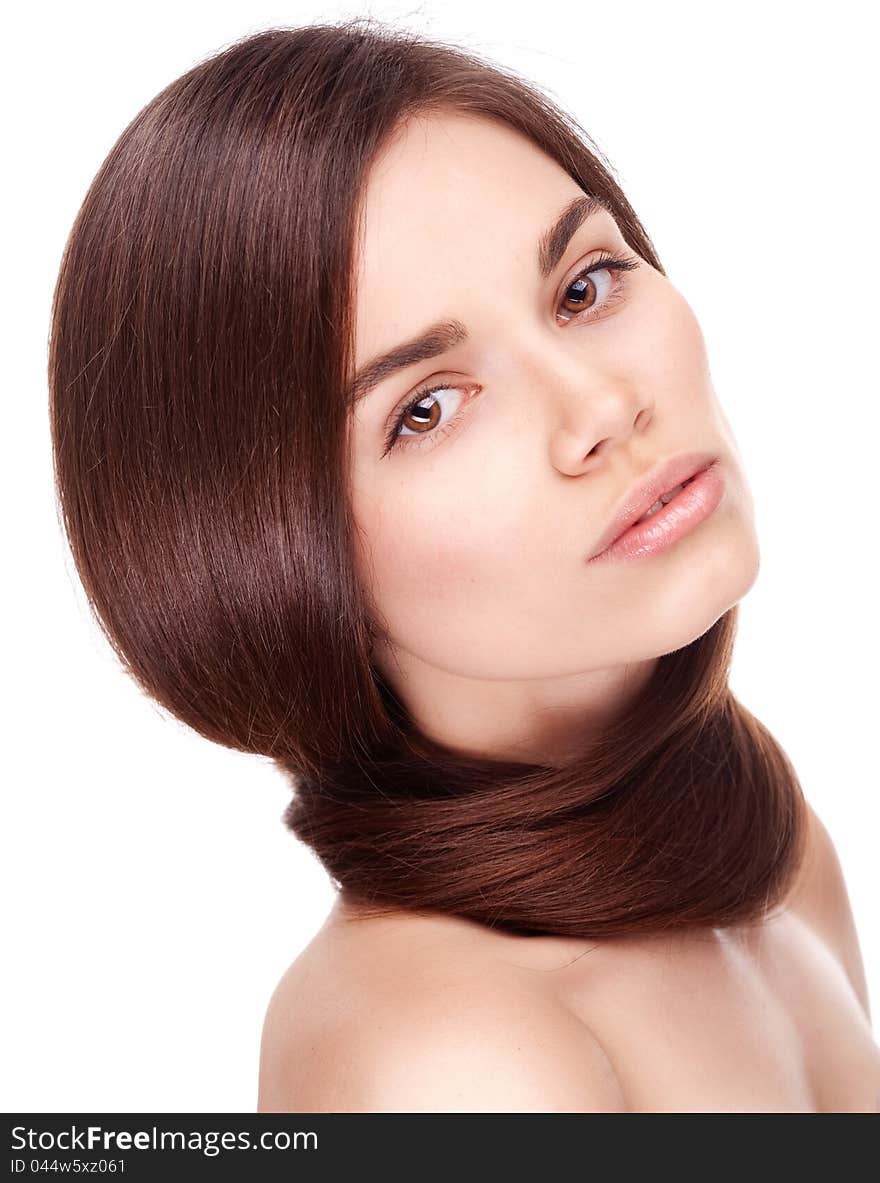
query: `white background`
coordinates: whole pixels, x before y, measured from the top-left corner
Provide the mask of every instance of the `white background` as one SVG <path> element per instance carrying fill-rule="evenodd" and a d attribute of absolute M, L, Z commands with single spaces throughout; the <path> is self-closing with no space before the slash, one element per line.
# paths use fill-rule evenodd
<path fill-rule="evenodd" d="M 5 572 L 3 927 L 8 958 L 4 976 L 2 1106 L 5 1111 L 253 1111 L 256 1107 L 259 1036 L 266 1003 L 280 975 L 323 921 L 334 893 L 319 863 L 280 823 L 289 789 L 270 763 L 213 746 L 164 715 L 124 677 L 90 619 L 55 518 L 47 418 L 46 349 L 51 294 L 66 237 L 90 181 L 125 124 L 165 85 L 198 61 L 250 32 L 368 13 L 463 43 L 537 81 L 574 114 L 610 158 L 669 275 L 694 308 L 706 335 L 715 386 L 732 424 L 755 498 L 762 554 L 760 578 L 743 601 L 731 686 L 790 754 L 808 797 L 834 838 L 846 875 L 875 1009 L 880 1006 L 877 721 L 878 279 L 875 74 L 867 3 L 638 3 L 538 5 L 427 3 L 418 6 L 243 3 L 120 5 L 78 2 L 21 8 L 7 34 L 3 79 L 6 130 L 3 449 Z"/>

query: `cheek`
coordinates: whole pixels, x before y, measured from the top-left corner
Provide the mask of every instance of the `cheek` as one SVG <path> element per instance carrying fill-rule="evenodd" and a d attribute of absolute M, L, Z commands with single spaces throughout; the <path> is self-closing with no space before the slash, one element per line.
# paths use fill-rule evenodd
<path fill-rule="evenodd" d="M 637 383 L 641 379 L 642 389 L 655 393 L 659 406 L 704 402 L 711 388 L 707 351 L 703 334 L 696 316 L 687 301 L 675 287 L 658 275 L 657 286 L 650 294 L 651 314 L 640 319 L 637 354 L 633 349 L 632 336 L 627 339 L 628 357 L 633 361 L 633 377 Z"/>
<path fill-rule="evenodd" d="M 354 500 L 359 570 L 395 642 L 442 666 L 443 651 L 460 654 L 476 644 L 485 652 L 507 643 L 538 604 L 547 602 L 547 574 L 551 569 L 545 519 L 535 512 L 541 497 L 526 481 L 511 481 L 510 455 L 502 471 L 494 472 L 492 464 L 474 465 L 463 449 L 461 470 L 444 457 L 444 481 L 427 471 L 421 480 L 408 474 L 405 491 L 393 483 Z"/>
<path fill-rule="evenodd" d="M 525 509 L 509 496 L 491 492 L 486 481 L 472 470 L 462 473 L 459 479 L 410 481 L 404 491 L 394 487 L 356 503 L 355 516 L 362 542 L 362 556 L 371 574 L 371 586 L 381 602 L 393 596 L 427 594 L 434 598 L 461 594 L 462 590 L 503 578 L 515 566 L 510 556 L 528 531 L 523 516 Z"/>

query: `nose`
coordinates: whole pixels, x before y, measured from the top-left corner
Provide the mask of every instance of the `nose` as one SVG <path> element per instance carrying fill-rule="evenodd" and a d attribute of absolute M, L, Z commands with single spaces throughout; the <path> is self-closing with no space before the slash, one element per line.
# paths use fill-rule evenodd
<path fill-rule="evenodd" d="M 576 474 L 603 464 L 608 456 L 617 446 L 630 447 L 632 435 L 644 432 L 653 418 L 654 399 L 641 392 L 625 377 L 591 374 L 581 365 L 574 376 L 560 379 L 557 373 L 555 385 L 557 396 L 551 402 L 550 446 L 552 463 L 562 472 Z"/>

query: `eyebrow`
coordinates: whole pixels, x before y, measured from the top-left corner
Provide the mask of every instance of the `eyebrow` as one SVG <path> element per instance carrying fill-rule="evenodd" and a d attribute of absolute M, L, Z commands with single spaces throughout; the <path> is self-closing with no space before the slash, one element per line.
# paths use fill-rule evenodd
<path fill-rule="evenodd" d="M 353 403 L 362 399 L 381 382 L 400 370 L 438 356 L 465 342 L 469 336 L 467 328 L 457 319 L 448 319 L 436 323 L 417 336 L 383 353 L 361 367 L 348 388 L 348 400 Z M 612 213 L 607 204 L 596 196 L 586 195 L 575 198 L 567 204 L 554 222 L 540 237 L 537 247 L 538 268 L 542 280 L 546 280 L 558 264 L 572 238 L 583 223 L 602 212 Z"/>

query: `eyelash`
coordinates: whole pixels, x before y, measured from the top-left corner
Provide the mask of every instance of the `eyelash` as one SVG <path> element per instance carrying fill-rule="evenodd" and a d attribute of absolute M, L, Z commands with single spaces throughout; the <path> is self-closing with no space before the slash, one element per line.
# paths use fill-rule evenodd
<path fill-rule="evenodd" d="M 384 456 L 405 439 L 404 447 L 421 447 L 423 440 L 431 439 L 431 447 L 438 438 L 442 438 L 458 420 L 461 410 L 443 427 L 420 435 L 404 436 L 399 434 L 405 417 L 420 403 L 438 391 L 452 388 L 454 384 L 447 382 L 438 382 L 416 392 L 396 414 L 386 437 Z M 600 312 L 618 300 L 625 292 L 628 282 L 624 274 L 640 267 L 639 261 L 632 256 L 618 256 L 605 251 L 601 256 L 575 275 L 565 288 L 566 292 L 579 280 L 589 277 L 596 271 L 607 270 L 619 273 L 618 281 L 613 290 L 600 307 Z M 569 323 L 594 319 L 592 308 L 580 313 L 572 314 L 569 318 Z"/>

